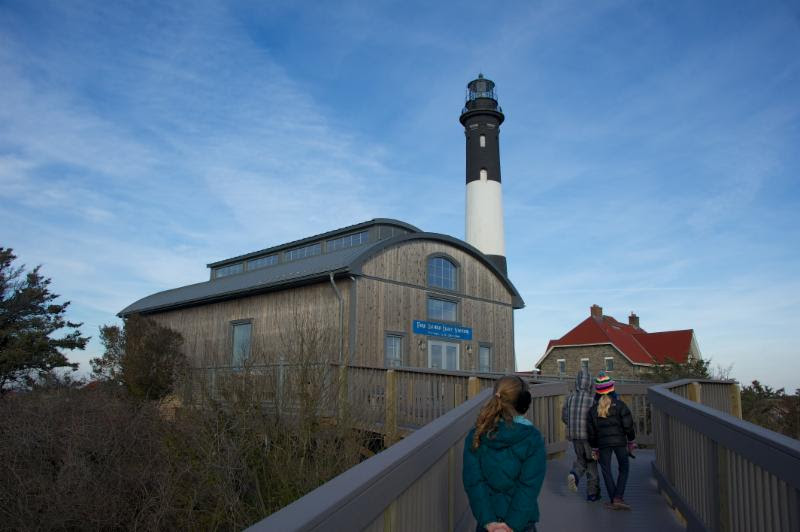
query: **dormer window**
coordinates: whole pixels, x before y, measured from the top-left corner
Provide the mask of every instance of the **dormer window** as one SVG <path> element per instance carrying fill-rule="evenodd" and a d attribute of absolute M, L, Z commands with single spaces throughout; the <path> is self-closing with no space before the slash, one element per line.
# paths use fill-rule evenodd
<path fill-rule="evenodd" d="M 247 261 L 247 267 L 248 271 L 258 269 L 277 264 L 278 260 L 277 255 L 271 255 L 269 256 L 256 258 Z"/>
<path fill-rule="evenodd" d="M 428 285 L 432 287 L 442 288 L 454 291 L 458 289 L 458 270 L 456 265 L 451 261 L 445 257 L 437 256 L 428 259 Z"/>
<path fill-rule="evenodd" d="M 290 250 L 285 253 L 285 257 L 286 261 L 291 261 L 313 256 L 321 254 L 321 243 L 316 243 L 310 245 Z"/>
<path fill-rule="evenodd" d="M 225 277 L 231 275 L 242 273 L 244 269 L 243 263 L 237 263 L 235 264 L 229 265 L 217 268 L 214 271 L 214 278 L 218 278 Z"/>
<path fill-rule="evenodd" d="M 361 232 L 348 235 L 335 239 L 329 240 L 327 243 L 327 251 L 329 252 L 348 248 L 367 243 L 369 234 L 368 231 Z"/>

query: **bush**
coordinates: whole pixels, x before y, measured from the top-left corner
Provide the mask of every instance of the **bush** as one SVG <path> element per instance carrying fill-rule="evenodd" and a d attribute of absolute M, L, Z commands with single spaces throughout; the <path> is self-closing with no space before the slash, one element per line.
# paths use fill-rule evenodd
<path fill-rule="evenodd" d="M 0 403 L 0 519 L 1 527 L 20 530 L 59 529 L 144 529 L 148 530 L 197 529 L 239 530 L 263 518 L 359 462 L 362 446 L 361 437 L 348 422 L 335 423 L 315 414 L 316 408 L 281 418 L 248 401 L 208 402 L 205 408 L 178 408 L 174 416 L 165 417 L 156 401 L 141 401 L 114 383 L 95 383 L 81 389 L 69 386 L 40 389 L 33 392 L 6 396 Z"/>

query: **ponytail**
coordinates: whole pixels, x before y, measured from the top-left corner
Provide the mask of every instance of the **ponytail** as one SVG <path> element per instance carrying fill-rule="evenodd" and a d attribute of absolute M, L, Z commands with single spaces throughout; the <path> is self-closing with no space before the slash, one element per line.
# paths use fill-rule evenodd
<path fill-rule="evenodd" d="M 495 382 L 494 394 L 491 398 L 482 408 L 477 418 L 471 446 L 473 451 L 478 449 L 480 445 L 480 438 L 484 434 L 491 438 L 501 418 L 508 424 L 513 423 L 513 417 L 518 413 L 515 407 L 517 400 L 523 392 L 527 392 L 527 386 L 522 379 L 516 376 L 506 376 Z M 530 401 L 530 396 L 528 392 L 528 405 Z"/>

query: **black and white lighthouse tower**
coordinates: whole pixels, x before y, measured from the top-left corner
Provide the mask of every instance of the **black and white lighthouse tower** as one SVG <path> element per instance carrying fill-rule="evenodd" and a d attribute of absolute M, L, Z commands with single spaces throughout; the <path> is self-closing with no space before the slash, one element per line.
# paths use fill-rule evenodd
<path fill-rule="evenodd" d="M 459 122 L 465 127 L 466 145 L 466 242 L 472 245 L 486 255 L 503 273 L 508 274 L 505 253 L 501 181 L 499 150 L 499 127 L 505 119 L 497 100 L 495 90 L 495 83 L 479 74 L 477 79 L 468 82 L 466 100 Z"/>

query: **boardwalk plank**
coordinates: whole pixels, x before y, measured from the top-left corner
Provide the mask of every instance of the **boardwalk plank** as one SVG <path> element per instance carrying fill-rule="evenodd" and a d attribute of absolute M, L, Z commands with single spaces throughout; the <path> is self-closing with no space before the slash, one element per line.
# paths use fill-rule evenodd
<path fill-rule="evenodd" d="M 631 464 L 625 499 L 632 507 L 632 511 L 615 511 L 604 508 L 604 502 L 608 500 L 601 476 L 600 482 L 604 497 L 603 501 L 593 502 L 586 501 L 586 488 L 585 477 L 581 482 L 579 491 L 576 495 L 567 489 L 566 478 L 575 456 L 571 449 L 564 458 L 548 462 L 547 476 L 539 498 L 541 519 L 537 528 L 539 532 L 610 530 L 617 532 L 646 530 L 650 532 L 668 532 L 685 530 L 663 496 L 658 492 L 656 482 L 652 475 L 651 462 L 656 459 L 653 450 L 638 450 L 636 460 L 630 460 Z"/>

